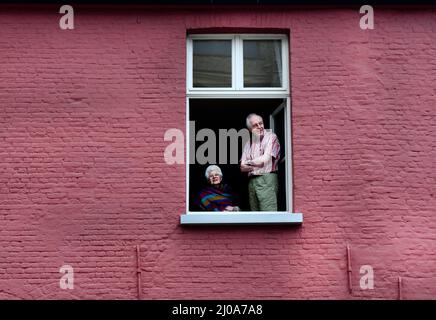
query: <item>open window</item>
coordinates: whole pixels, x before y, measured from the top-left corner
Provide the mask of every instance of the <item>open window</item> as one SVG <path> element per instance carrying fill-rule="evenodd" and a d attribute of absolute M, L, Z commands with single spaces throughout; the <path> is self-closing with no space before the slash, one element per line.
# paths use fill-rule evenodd
<path fill-rule="evenodd" d="M 190 35 L 187 40 L 187 158 L 187 179 L 186 183 L 187 195 L 187 213 L 181 216 L 181 224 L 227 224 L 286 223 L 293 224 L 302 222 L 302 214 L 292 213 L 292 187 L 290 123 L 290 106 L 288 72 L 288 44 L 287 37 L 283 35 L 229 35 Z M 245 142 L 243 135 L 237 136 L 236 141 L 225 133 L 246 131 L 246 116 L 251 113 L 256 113 L 263 118 L 265 129 L 269 129 L 276 134 L 280 143 L 281 154 L 277 173 L 279 184 L 277 199 L 277 211 L 250 211 L 248 196 L 248 175 L 241 172 L 239 162 Z M 197 196 L 207 183 L 204 170 L 211 164 L 217 164 L 222 170 L 224 182 L 232 187 L 241 211 L 235 212 L 214 212 L 206 211 L 198 205 Z M 205 152 L 205 144 L 210 145 Z"/>

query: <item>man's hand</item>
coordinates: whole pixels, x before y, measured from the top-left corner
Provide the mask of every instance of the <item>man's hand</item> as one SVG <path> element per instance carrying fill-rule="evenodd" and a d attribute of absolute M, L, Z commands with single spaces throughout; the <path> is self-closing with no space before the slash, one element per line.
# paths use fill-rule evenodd
<path fill-rule="evenodd" d="M 240 167 L 241 168 L 241 172 L 250 172 L 254 170 L 254 168 L 246 162 L 244 161 L 242 161 Z"/>
<path fill-rule="evenodd" d="M 263 156 L 262 156 L 255 159 L 247 161 L 246 164 L 252 167 L 254 171 L 255 167 L 260 168 L 264 166 L 264 161 Z"/>

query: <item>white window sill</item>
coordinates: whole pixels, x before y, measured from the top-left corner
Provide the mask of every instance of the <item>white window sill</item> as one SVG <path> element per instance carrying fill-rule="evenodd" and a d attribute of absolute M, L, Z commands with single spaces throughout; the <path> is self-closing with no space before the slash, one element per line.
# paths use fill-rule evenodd
<path fill-rule="evenodd" d="M 184 214 L 180 216 L 180 223 L 183 225 L 214 224 L 301 224 L 303 221 L 303 213 L 275 212 L 189 212 L 191 213 Z"/>

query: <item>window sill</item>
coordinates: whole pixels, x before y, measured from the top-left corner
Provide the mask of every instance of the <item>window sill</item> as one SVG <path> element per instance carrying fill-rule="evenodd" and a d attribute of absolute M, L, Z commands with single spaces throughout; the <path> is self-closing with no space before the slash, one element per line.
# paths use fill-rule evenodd
<path fill-rule="evenodd" d="M 216 212 L 218 213 L 210 212 L 189 212 L 191 213 L 184 214 L 180 216 L 180 224 L 185 225 L 223 224 L 295 224 L 301 224 L 303 221 L 303 213 L 273 212 Z"/>

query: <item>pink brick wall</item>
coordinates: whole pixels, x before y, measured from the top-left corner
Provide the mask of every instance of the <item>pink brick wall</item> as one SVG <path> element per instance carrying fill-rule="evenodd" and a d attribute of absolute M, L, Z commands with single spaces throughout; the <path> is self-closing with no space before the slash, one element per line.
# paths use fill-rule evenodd
<path fill-rule="evenodd" d="M 55 298 L 103 298 L 136 299 L 135 245 L 141 245 L 143 298 L 380 298 L 395 299 L 397 295 L 397 276 L 403 276 L 403 294 L 405 298 L 436 298 L 435 140 L 436 94 L 436 9 L 399 10 L 375 8 L 375 30 L 363 31 L 358 28 L 358 9 L 315 10 L 272 8 L 140 9 L 76 8 L 75 30 L 64 31 L 59 28 L 58 6 L 29 9 L 2 8 L 0 17 L 0 298 L 50 299 Z M 302 227 L 206 227 L 184 228 L 179 225 L 179 215 L 185 210 L 185 165 L 169 166 L 164 163 L 164 132 L 171 127 L 185 129 L 185 41 L 187 28 L 249 27 L 290 29 L 295 211 L 305 213 Z M 363 291 L 359 286 L 359 267 L 365 264 L 373 265 L 375 273 L 375 289 Z M 64 264 L 73 265 L 75 273 L 75 289 L 61 291 L 59 267 Z M 354 294 L 348 294 L 345 247 L 351 245 Z"/>

